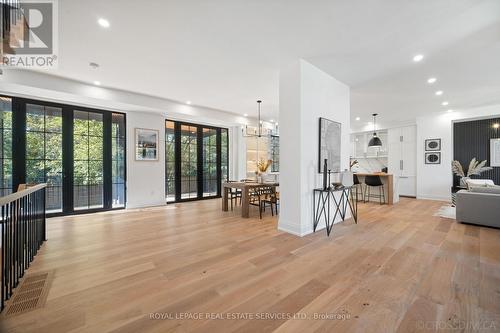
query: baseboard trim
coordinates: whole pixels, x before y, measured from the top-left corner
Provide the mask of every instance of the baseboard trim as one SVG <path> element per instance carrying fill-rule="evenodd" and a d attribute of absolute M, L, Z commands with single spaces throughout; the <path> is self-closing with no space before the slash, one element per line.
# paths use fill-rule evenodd
<path fill-rule="evenodd" d="M 132 209 L 147 208 L 163 206 L 167 206 L 166 202 L 159 202 L 157 203 L 147 203 L 129 204 L 127 203 L 126 209 Z"/>
<path fill-rule="evenodd" d="M 433 196 L 424 195 L 422 196 L 417 196 L 417 199 L 420 200 L 431 200 L 438 201 L 451 202 L 451 197 Z"/>
<path fill-rule="evenodd" d="M 278 223 L 278 230 L 292 234 L 296 236 L 303 237 L 301 236 L 305 236 L 304 235 L 298 232 L 289 226 L 283 223 Z"/>

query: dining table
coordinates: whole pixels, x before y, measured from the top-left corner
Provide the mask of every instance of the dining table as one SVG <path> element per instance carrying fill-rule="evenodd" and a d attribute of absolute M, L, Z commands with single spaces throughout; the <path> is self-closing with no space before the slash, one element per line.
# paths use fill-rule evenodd
<path fill-rule="evenodd" d="M 250 196 L 250 190 L 255 190 L 260 188 L 271 187 L 278 187 L 280 183 L 272 182 L 266 182 L 262 183 L 254 182 L 225 182 L 221 185 L 223 186 L 222 211 L 228 211 L 228 203 L 229 191 L 232 189 L 237 189 L 241 190 L 242 194 L 241 203 L 242 203 L 241 216 L 244 218 L 249 218 Z"/>

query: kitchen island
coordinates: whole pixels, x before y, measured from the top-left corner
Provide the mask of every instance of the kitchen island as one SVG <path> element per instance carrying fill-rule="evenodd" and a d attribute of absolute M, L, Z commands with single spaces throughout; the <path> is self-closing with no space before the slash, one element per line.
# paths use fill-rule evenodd
<path fill-rule="evenodd" d="M 394 178 L 392 174 L 385 173 L 381 172 L 376 172 L 372 173 L 353 173 L 357 175 L 359 180 L 362 185 L 362 190 L 364 193 L 364 178 L 367 176 L 379 176 L 381 179 L 384 186 L 385 195 L 387 204 L 391 205 L 399 201 L 399 196 L 396 185 L 394 182 Z"/>

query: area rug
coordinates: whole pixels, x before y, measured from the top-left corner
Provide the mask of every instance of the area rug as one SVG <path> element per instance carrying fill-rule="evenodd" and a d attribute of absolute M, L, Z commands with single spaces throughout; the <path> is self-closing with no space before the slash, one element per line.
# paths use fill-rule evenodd
<path fill-rule="evenodd" d="M 439 216 L 444 218 L 455 219 L 456 219 L 456 208 L 450 205 L 444 205 L 446 206 L 442 206 L 434 215 L 435 216 Z"/>

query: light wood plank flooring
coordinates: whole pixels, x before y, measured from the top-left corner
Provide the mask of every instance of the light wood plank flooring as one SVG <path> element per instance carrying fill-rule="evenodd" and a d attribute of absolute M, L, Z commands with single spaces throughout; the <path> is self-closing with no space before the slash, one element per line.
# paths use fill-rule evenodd
<path fill-rule="evenodd" d="M 220 200 L 210 200 L 142 210 L 123 211 L 49 219 L 47 240 L 27 274 L 52 270 L 55 277 L 45 306 L 32 312 L 9 318 L 1 317 L 0 332 L 214 332 L 360 332 L 469 331 L 500 332 L 500 230 L 472 226 L 433 216 L 441 202 L 404 199 L 397 205 L 360 204 L 360 220 L 357 226 L 351 220 L 335 225 L 331 238 L 323 231 L 301 238 L 276 230 L 277 220 L 269 215 L 259 221 L 257 208 L 251 210 L 251 219 L 240 219 L 240 210 L 222 213 Z"/>

